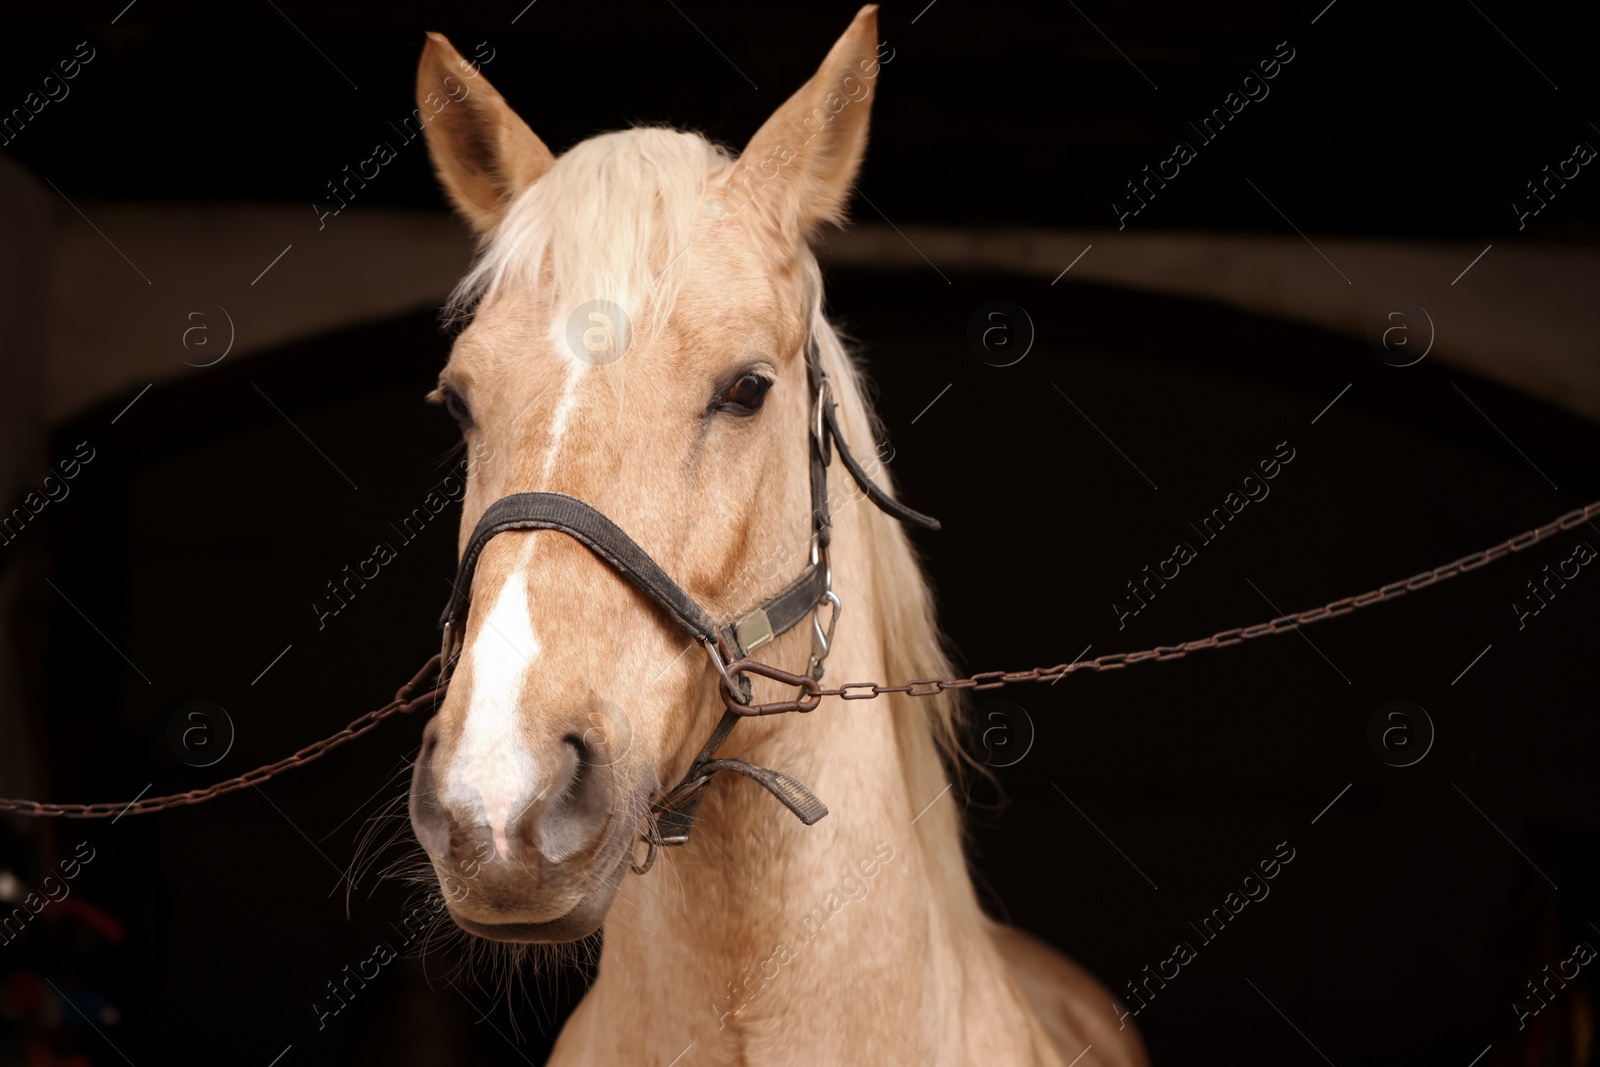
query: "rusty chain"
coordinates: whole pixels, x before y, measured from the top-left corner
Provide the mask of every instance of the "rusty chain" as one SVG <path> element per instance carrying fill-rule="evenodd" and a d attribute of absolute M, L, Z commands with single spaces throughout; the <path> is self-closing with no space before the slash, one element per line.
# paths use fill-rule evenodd
<path fill-rule="evenodd" d="M 1132 652 L 1110 653 L 1095 658 L 1020 671 L 987 671 L 960 678 L 919 679 L 895 685 L 856 681 L 825 689 L 805 676 L 794 676 L 763 664 L 749 664 L 751 672 L 807 683 L 804 700 L 743 705 L 740 714 L 757 715 L 814 708 L 823 696 L 858 701 L 896 693 L 921 698 L 950 690 L 988 690 L 1019 682 L 1057 681 L 1073 672 L 1115 670 L 1136 663 L 1180 658 L 1193 652 L 1240 643 L 1245 640 L 1286 632 L 1409 593 L 1476 569 L 1599 516 L 1600 500 L 1493 546 L 1357 596 L 1345 597 L 1318 607 L 1248 627 L 1228 629 L 1200 639 Z M 339 732 L 274 763 L 199 790 L 120 803 L 57 803 L 0 798 L 0 810 L 26 815 L 95 818 L 140 814 L 195 804 L 260 783 L 312 761 L 373 729 L 387 718 L 435 703 L 445 691 L 441 686 L 417 696 L 412 694 L 437 667 L 440 657 L 435 654 L 413 678 L 398 690 L 392 702 L 360 717 Z"/>
<path fill-rule="evenodd" d="M 1180 658 L 1197 651 L 1240 643 L 1244 640 L 1285 632 L 1403 595 L 1478 568 L 1600 515 L 1599 501 L 1493 546 L 1358 596 L 1345 597 L 1316 608 L 1284 616 L 1254 626 L 1224 630 L 1204 638 L 1133 652 L 1110 653 L 1091 659 L 1020 671 L 988 671 L 961 678 L 919 679 L 896 685 L 857 681 L 826 689 L 804 677 L 757 664 L 731 663 L 730 672 L 740 667 L 802 687 L 805 691 L 797 700 L 728 706 L 740 715 L 757 716 L 786 711 L 810 711 L 824 696 L 856 701 L 893 693 L 923 698 L 950 690 L 988 690 L 1019 682 L 1056 681 L 1074 672 L 1117 670 L 1133 663 Z"/>
<path fill-rule="evenodd" d="M 0 798 L 0 811 L 10 811 L 25 815 L 88 818 L 120 817 L 124 814 L 138 814 L 197 804 L 215 797 L 257 785 L 295 767 L 308 763 L 366 733 L 394 714 L 414 711 L 437 700 L 445 690 L 436 688 L 419 696 L 412 695 L 428 676 L 436 671 L 439 659 L 437 653 L 397 692 L 393 701 L 358 718 L 339 732 L 305 747 L 288 757 L 203 789 L 163 796 L 136 799 L 130 802 L 52 803 L 29 800 Z"/>

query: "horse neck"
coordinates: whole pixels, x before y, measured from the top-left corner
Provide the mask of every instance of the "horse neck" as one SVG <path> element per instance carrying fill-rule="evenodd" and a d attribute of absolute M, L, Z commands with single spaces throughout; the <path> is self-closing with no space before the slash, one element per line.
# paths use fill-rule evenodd
<path fill-rule="evenodd" d="M 986 936 L 962 858 L 957 811 L 922 704 L 900 696 L 853 705 L 831 700 L 811 714 L 742 721 L 720 753 L 778 769 L 807 784 L 831 808 L 828 816 L 808 829 L 752 782 L 725 774 L 707 791 L 689 846 L 664 851 L 648 876 L 626 879 L 609 917 L 591 1017 L 619 1009 L 652 1020 L 680 1020 L 685 1042 L 725 1042 L 733 1032 L 783 1032 L 806 1044 L 802 1029 L 837 1021 L 840 973 L 873 982 L 873 1004 L 904 986 L 908 1004 L 931 972 L 952 972 L 994 959 L 970 947 Z M 859 497 L 837 509 L 832 550 L 835 588 L 844 604 L 834 649 L 826 664 L 829 682 L 921 676 L 944 668 L 935 636 L 902 633 L 905 613 L 893 597 L 924 594 L 907 544 L 870 503 Z M 793 669 L 806 663 L 810 627 L 801 627 L 768 646 L 760 658 Z"/>

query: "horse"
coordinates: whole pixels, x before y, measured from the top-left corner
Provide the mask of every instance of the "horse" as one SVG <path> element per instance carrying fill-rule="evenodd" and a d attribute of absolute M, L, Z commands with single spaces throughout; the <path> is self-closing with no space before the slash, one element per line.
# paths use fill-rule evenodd
<path fill-rule="evenodd" d="M 808 242 L 821 226 L 841 220 L 866 147 L 870 105 L 883 64 L 874 6 L 863 7 L 816 71 L 736 155 L 698 134 L 650 126 L 597 135 L 556 156 L 444 36 L 429 34 L 419 65 L 417 95 L 431 159 L 444 192 L 479 240 L 479 253 L 451 300 L 464 322 L 431 397 L 455 417 L 472 454 L 459 546 L 476 554 L 452 681 L 424 734 L 409 793 L 410 821 L 454 924 L 486 941 L 554 945 L 602 934 L 596 977 L 560 1032 L 550 1063 L 1145 1065 L 1145 1052 L 1122 1004 L 1085 971 L 1031 936 L 986 918 L 967 870 L 959 805 L 961 706 L 955 692 L 917 699 L 901 694 L 806 714 L 743 719 L 717 755 L 780 768 L 833 806 L 827 817 L 806 827 L 744 777 L 724 774 L 703 789 L 689 842 L 640 861 L 640 837 L 662 792 L 683 776 L 723 710 L 722 661 L 673 628 L 660 606 L 575 539 L 553 529 L 515 529 L 470 546 L 472 530 L 493 502 L 516 492 L 563 493 L 608 516 L 693 598 L 733 618 L 781 588 L 816 545 L 807 432 L 821 421 L 806 364 L 827 378 L 840 438 L 868 457 L 878 429 L 850 355 L 824 315 L 821 270 Z M 904 679 L 948 674 L 949 662 L 914 546 L 893 516 L 836 486 L 829 490 L 829 566 L 839 605 L 825 669 L 837 677 Z M 821 614 L 764 644 L 765 663 L 814 668 L 824 634 Z M 790 693 L 776 679 L 755 677 L 751 697 L 772 702 Z M 893 484 L 875 455 L 872 471 L 887 498 Z"/>

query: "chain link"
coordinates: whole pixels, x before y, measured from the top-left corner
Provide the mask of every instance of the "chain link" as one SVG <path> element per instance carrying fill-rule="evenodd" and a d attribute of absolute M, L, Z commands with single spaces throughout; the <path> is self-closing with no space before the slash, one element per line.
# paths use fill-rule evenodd
<path fill-rule="evenodd" d="M 393 701 L 358 718 L 336 734 L 318 741 L 281 760 L 203 789 L 158 797 L 138 798 L 131 802 L 53 803 L 19 799 L 0 799 L 0 811 L 9 811 L 24 815 L 75 818 L 119 818 L 125 814 L 141 814 L 201 803 L 215 797 L 257 785 L 296 767 L 306 764 L 366 733 L 394 714 L 410 712 L 431 704 L 442 696 L 444 689 L 440 686 L 416 697 L 412 694 L 438 668 L 439 656 L 435 654 L 413 678 L 398 690 Z"/>
<path fill-rule="evenodd" d="M 920 679 L 896 685 L 857 681 L 819 690 L 813 695 L 860 701 L 894 693 L 926 698 L 949 690 L 987 690 L 1022 682 L 1054 682 L 1079 671 L 1110 671 L 1141 662 L 1177 659 L 1205 649 L 1224 647 L 1263 636 L 1282 633 L 1416 591 L 1486 565 L 1600 515 L 1599 500 L 1496 545 L 1360 595 L 1341 598 L 1324 605 L 1248 627 L 1235 627 L 1196 640 L 1131 652 L 1108 653 L 1095 658 L 1018 671 L 986 671 L 959 678 Z M 418 696 L 412 695 L 439 666 L 440 656 L 436 655 L 383 707 L 367 713 L 334 735 L 314 743 L 288 757 L 203 789 L 119 803 L 56 803 L 0 798 L 0 810 L 24 815 L 75 818 L 117 818 L 125 814 L 141 814 L 200 803 L 225 794 L 248 788 L 308 763 L 366 733 L 396 713 L 408 713 L 436 703 L 446 691 L 442 685 Z M 741 713 L 754 715 L 794 709 L 791 702 L 745 705 Z"/>
<path fill-rule="evenodd" d="M 1177 659 L 1205 649 L 1221 647 L 1264 636 L 1282 633 L 1404 595 L 1472 570 L 1526 548 L 1554 534 L 1574 528 L 1600 514 L 1599 501 L 1491 547 L 1357 596 L 1342 597 L 1325 605 L 1252 626 L 1220 631 L 1205 638 L 1140 651 L 1111 653 L 1090 659 L 1019 671 L 987 671 L 960 678 L 922 679 L 893 686 L 870 682 L 854 682 L 819 690 L 816 696 L 856 700 L 871 699 L 891 693 L 925 698 L 950 690 L 987 690 L 1021 682 L 1053 682 L 1078 671 L 1108 671 L 1147 661 Z M 753 704 L 747 708 L 749 714 L 761 714 L 765 705 Z"/>

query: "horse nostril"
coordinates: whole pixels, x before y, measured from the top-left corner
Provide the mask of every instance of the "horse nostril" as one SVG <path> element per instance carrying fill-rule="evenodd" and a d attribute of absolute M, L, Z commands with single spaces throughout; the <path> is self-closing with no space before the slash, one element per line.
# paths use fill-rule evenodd
<path fill-rule="evenodd" d="M 571 770 L 564 787 L 557 799 L 558 804 L 569 801 L 583 794 L 587 782 L 593 775 L 593 751 L 581 736 L 570 734 L 562 740 L 571 753 Z"/>
<path fill-rule="evenodd" d="M 535 872 L 543 865 L 588 857 L 604 845 L 611 824 L 616 791 L 615 753 L 608 733 L 574 722 L 535 764 L 515 774 L 499 763 L 480 769 L 480 776 L 462 770 L 460 752 L 444 760 L 445 749 L 432 725 L 425 731 L 413 772 L 409 809 L 416 838 L 436 862 L 452 863 L 487 844 L 495 855 Z M 514 799 L 497 807 L 493 788 Z"/>
<path fill-rule="evenodd" d="M 563 739 L 563 743 L 572 748 L 577 755 L 580 767 L 591 758 L 591 749 L 584 735 L 576 733 L 568 733 Z"/>
<path fill-rule="evenodd" d="M 437 736 L 430 723 L 414 766 L 408 805 L 411 824 L 419 842 L 430 855 L 438 855 L 447 851 L 450 845 L 448 822 L 437 795 L 432 765 Z"/>
<path fill-rule="evenodd" d="M 570 734 L 562 740 L 566 751 L 562 764 L 561 788 L 555 793 L 547 811 L 569 810 L 590 792 L 588 784 L 593 778 L 594 762 L 592 749 L 581 736 Z"/>
<path fill-rule="evenodd" d="M 580 734 L 572 733 L 563 738 L 565 754 L 560 772 L 555 780 L 562 783 L 536 817 L 535 835 L 540 852 L 554 863 L 597 843 L 609 821 L 614 789 L 610 767 L 596 759 L 596 750 Z"/>

